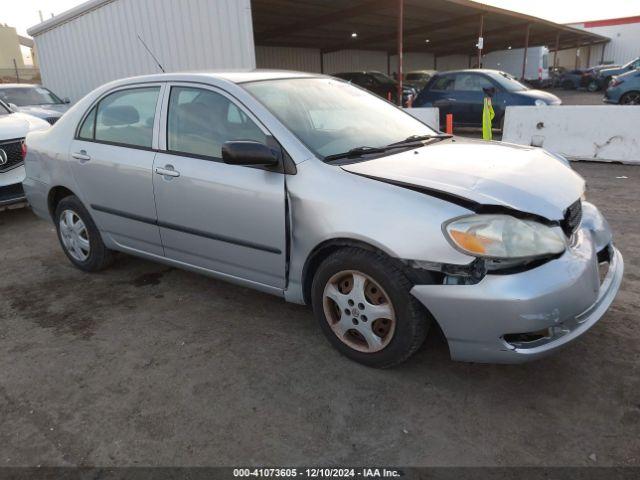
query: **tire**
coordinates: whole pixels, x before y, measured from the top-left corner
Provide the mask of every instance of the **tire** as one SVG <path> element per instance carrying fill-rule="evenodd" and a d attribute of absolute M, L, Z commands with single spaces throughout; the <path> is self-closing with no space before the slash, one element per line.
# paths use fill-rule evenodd
<path fill-rule="evenodd" d="M 86 272 L 96 272 L 104 269 L 112 263 L 114 258 L 114 252 L 106 248 L 99 232 L 90 215 L 80 200 L 75 196 L 68 196 L 61 200 L 54 211 L 54 220 L 60 244 L 67 257 L 75 267 Z"/>
<path fill-rule="evenodd" d="M 634 91 L 630 91 L 632 92 L 628 92 L 621 96 L 619 104 L 623 105 L 640 105 L 640 92 Z"/>
<path fill-rule="evenodd" d="M 595 80 L 593 80 L 589 82 L 587 86 L 587 91 L 592 92 L 592 93 L 597 91 L 599 90 L 599 86 L 597 81 Z"/>
<path fill-rule="evenodd" d="M 413 285 L 397 265 L 387 256 L 358 248 L 344 248 L 332 254 L 322 262 L 315 274 L 312 285 L 312 302 L 313 310 L 323 332 L 333 346 L 344 355 L 352 360 L 371 367 L 386 368 L 397 365 L 405 361 L 418 350 L 425 340 L 432 318 L 419 302 L 409 292 Z"/>

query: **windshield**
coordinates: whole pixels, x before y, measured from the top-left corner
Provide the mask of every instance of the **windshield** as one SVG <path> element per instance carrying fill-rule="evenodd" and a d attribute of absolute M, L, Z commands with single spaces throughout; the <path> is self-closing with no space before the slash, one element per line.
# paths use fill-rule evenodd
<path fill-rule="evenodd" d="M 505 72 L 490 73 L 491 78 L 495 80 L 502 87 L 506 90 L 512 92 L 519 91 L 528 90 L 529 88 L 517 80 L 511 75 Z"/>
<path fill-rule="evenodd" d="M 42 87 L 8 87 L 4 88 L 0 88 L 0 98 L 6 103 L 12 103 L 18 106 L 43 105 L 64 104 L 57 96 L 47 89 Z"/>
<path fill-rule="evenodd" d="M 242 85 L 264 105 L 315 154 L 322 158 L 363 146 L 372 147 L 382 147 L 395 142 L 400 142 L 411 136 L 436 135 L 436 132 L 396 107 L 376 96 L 342 81 L 323 78 L 306 78 L 253 82 Z"/>
<path fill-rule="evenodd" d="M 381 73 L 377 72 L 370 72 L 369 74 L 374 78 L 380 83 L 385 84 L 395 84 L 395 81 L 389 77 Z"/>
<path fill-rule="evenodd" d="M 0 102 L 0 115 L 7 115 L 12 113 L 12 112 L 7 105 L 5 105 L 1 100 Z"/>

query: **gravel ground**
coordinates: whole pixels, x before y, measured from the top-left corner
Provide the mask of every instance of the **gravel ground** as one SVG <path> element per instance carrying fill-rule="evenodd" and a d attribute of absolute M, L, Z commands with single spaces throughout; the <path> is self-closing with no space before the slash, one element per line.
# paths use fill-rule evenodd
<path fill-rule="evenodd" d="M 626 259 L 626 276 L 617 300 L 601 322 L 567 349 L 548 359 L 520 366 L 492 366 L 450 362 L 445 341 L 434 333 L 414 358 L 397 369 L 378 371 L 345 360 L 328 345 L 307 307 L 286 304 L 280 299 L 178 270 L 124 256 L 107 272 L 90 276 L 74 269 L 60 251 L 53 228 L 26 210 L 0 212 L 0 366 L 0 465 L 234 465 L 238 464 L 515 465 L 640 465 L 640 215 L 638 211 L 640 167 L 582 163 L 574 167 L 589 180 L 589 197 L 602 208 L 615 230 L 618 245 Z"/>

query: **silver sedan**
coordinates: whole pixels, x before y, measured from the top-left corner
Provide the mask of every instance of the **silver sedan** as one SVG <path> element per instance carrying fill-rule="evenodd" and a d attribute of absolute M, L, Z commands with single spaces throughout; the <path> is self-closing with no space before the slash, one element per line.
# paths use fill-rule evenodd
<path fill-rule="evenodd" d="M 564 159 L 537 148 L 462 139 L 439 133 L 382 99 L 335 78 L 298 73 L 261 71 L 207 74 L 165 74 L 126 79 L 102 86 L 82 99 L 50 130 L 28 135 L 25 190 L 35 213 L 55 223 L 63 250 L 76 267 L 92 273 L 111 264 L 115 252 L 123 252 L 219 278 L 283 297 L 288 301 L 311 305 L 326 337 L 342 354 L 366 365 L 386 368 L 406 360 L 421 346 L 429 330 L 436 322 L 447 338 L 452 359 L 479 362 L 517 363 L 548 355 L 584 333 L 602 317 L 618 291 L 623 273 L 623 259 L 613 245 L 609 226 L 595 206 L 584 200 L 585 184 Z"/>

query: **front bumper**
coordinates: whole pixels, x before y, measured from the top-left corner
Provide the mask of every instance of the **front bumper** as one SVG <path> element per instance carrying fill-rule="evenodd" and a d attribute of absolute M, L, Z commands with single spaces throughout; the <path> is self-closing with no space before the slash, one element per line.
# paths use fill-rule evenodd
<path fill-rule="evenodd" d="M 5 172 L 0 173 L 0 210 L 10 206 L 14 207 L 21 204 L 26 204 L 26 196 L 23 189 L 22 183 L 25 177 L 25 169 L 23 165 L 21 165 Z"/>
<path fill-rule="evenodd" d="M 616 296 L 622 280 L 624 267 L 621 253 L 613 247 L 607 223 L 590 204 L 587 212 L 591 216 L 585 218 L 572 246 L 559 258 L 531 270 L 515 274 L 487 275 L 476 285 L 417 285 L 410 291 L 436 318 L 448 341 L 452 359 L 457 360 L 484 363 L 520 363 L 543 357 L 561 348 L 591 328 L 604 314 Z M 604 251 L 609 254 L 609 271 L 601 282 L 598 255 Z M 513 341 L 514 336 L 532 332 L 546 332 L 530 341 Z"/>

